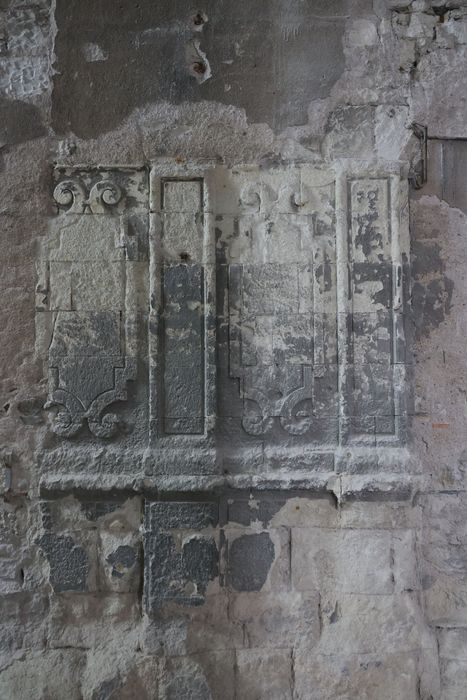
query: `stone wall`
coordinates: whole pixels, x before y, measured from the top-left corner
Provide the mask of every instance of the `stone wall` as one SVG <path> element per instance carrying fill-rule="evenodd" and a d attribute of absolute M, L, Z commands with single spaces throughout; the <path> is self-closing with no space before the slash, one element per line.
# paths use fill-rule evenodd
<path fill-rule="evenodd" d="M 0 696 L 14 700 L 76 698 L 95 700 L 134 698 L 238 700 L 465 700 L 467 675 L 466 437 L 466 195 L 467 3 L 420 0 L 260 0 L 209 0 L 197 8 L 186 2 L 56 0 L 0 1 L 2 296 L 0 387 L 1 548 Z"/>

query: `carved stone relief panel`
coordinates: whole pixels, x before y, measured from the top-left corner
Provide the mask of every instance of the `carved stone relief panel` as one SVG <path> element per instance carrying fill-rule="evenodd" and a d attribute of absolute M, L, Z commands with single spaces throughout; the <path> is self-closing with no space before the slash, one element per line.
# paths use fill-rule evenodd
<path fill-rule="evenodd" d="M 226 213 L 216 212 L 219 304 L 219 420 L 226 458 L 231 468 L 241 463 L 241 447 L 250 444 L 245 460 L 256 454 L 260 464 L 272 463 L 282 447 L 287 447 L 289 457 L 294 447 L 315 449 L 324 445 L 330 448 L 338 444 L 338 406 L 335 179 L 333 173 L 305 168 L 292 168 L 284 171 L 246 172 L 229 175 L 227 187 L 231 193 L 231 201 L 224 195 Z M 235 193 L 238 197 L 237 211 L 234 200 Z"/>
<path fill-rule="evenodd" d="M 147 176 L 144 170 L 59 169 L 54 172 L 56 183 L 53 196 L 57 206 L 57 214 L 51 222 L 49 233 L 42 243 L 38 290 L 37 319 L 39 353 L 46 359 L 49 377 L 49 396 L 45 407 L 54 411 L 53 431 L 64 439 L 88 432 L 99 440 L 114 437 L 124 428 L 118 405 L 127 400 L 128 382 L 134 382 L 137 374 L 138 318 L 141 308 L 140 300 L 147 263 Z"/>
<path fill-rule="evenodd" d="M 132 168 L 56 168 L 54 190 L 57 212 L 42 246 L 38 292 L 38 351 L 46 361 L 50 388 L 47 406 L 54 415 L 53 428 L 66 452 L 74 444 L 77 469 L 87 479 L 78 445 L 93 443 L 93 458 L 108 478 L 155 479 L 173 489 L 178 477 L 193 476 L 193 488 L 209 482 L 200 477 L 265 478 L 289 473 L 328 475 L 345 470 L 348 450 L 404 446 L 406 426 L 406 354 L 404 334 L 405 267 L 408 263 L 407 189 L 397 169 L 369 173 L 350 160 L 346 166 L 284 166 L 265 169 L 155 163 L 149 171 Z"/>
<path fill-rule="evenodd" d="M 408 233 L 404 204 L 407 200 L 406 189 L 398 176 L 393 174 L 357 176 L 351 174 L 342 178 L 341 191 L 346 217 L 341 223 L 342 255 L 342 266 L 346 265 L 347 273 L 342 275 L 341 285 L 348 290 L 340 301 L 346 310 L 345 331 L 341 337 L 341 444 L 380 445 L 396 446 L 405 443 L 406 417 L 406 360 L 404 330 L 404 273 L 403 264 L 408 252 Z"/>

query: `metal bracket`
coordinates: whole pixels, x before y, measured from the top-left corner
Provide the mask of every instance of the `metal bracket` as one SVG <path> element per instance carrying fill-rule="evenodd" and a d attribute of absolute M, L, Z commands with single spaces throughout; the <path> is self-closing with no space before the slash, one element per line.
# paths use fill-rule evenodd
<path fill-rule="evenodd" d="M 428 136 L 428 131 L 427 126 L 413 122 L 411 125 L 414 135 L 420 141 L 420 159 L 413 165 L 409 174 L 409 178 L 415 190 L 421 189 L 423 185 L 427 182 L 428 170 L 428 154 L 427 150 Z"/>

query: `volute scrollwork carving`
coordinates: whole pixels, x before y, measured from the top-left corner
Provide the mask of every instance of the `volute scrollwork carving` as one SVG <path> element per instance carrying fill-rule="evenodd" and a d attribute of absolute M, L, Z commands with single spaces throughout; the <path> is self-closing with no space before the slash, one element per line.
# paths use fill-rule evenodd
<path fill-rule="evenodd" d="M 88 192 L 83 183 L 79 178 L 63 180 L 57 184 L 54 190 L 53 196 L 58 205 L 68 213 L 73 214 L 80 214 L 84 213 L 101 214 L 107 213 L 121 201 L 123 194 L 121 188 L 115 183 L 108 179 L 104 179 L 94 183 Z"/>
<path fill-rule="evenodd" d="M 136 361 L 132 358 L 126 358 L 124 367 L 114 367 L 114 387 L 97 395 L 88 403 L 84 396 L 79 396 L 60 386 L 59 369 L 51 368 L 53 387 L 44 408 L 49 409 L 59 407 L 53 423 L 53 432 L 62 437 L 69 438 L 77 434 L 83 427 L 86 421 L 91 433 L 99 438 L 112 438 L 117 432 L 121 421 L 115 413 L 103 413 L 114 403 L 127 400 L 127 382 L 135 379 L 136 373 Z"/>

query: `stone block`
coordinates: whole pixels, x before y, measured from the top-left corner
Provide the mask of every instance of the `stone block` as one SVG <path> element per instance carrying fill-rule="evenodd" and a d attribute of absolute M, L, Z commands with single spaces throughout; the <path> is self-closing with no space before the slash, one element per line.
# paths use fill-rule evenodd
<path fill-rule="evenodd" d="M 91 262 L 100 260 L 117 261 L 124 259 L 125 253 L 122 243 L 123 227 L 119 217 L 102 217 L 74 215 L 59 217 L 52 219 L 47 239 L 42 243 L 41 255 L 50 261 L 73 262 Z"/>
<path fill-rule="evenodd" d="M 36 696 L 49 698 L 55 700 L 63 696 L 63 688 L 67 687 L 67 697 L 71 700 L 79 700 L 82 696 L 80 688 L 80 682 L 85 664 L 85 656 L 82 650 L 70 649 L 66 650 L 50 650 L 29 655 L 26 659 L 16 660 L 0 676 L 0 696 L 7 698 L 32 698 Z"/>
<path fill-rule="evenodd" d="M 90 649 L 106 646 L 109 641 L 109 629 L 113 630 L 115 634 L 122 636 L 126 632 L 139 624 L 141 615 L 140 607 L 134 593 L 129 594 L 121 593 L 111 593 L 104 595 L 97 595 L 93 593 L 83 593 L 79 595 L 71 592 L 52 597 L 48 625 L 48 637 L 49 645 L 54 648 L 72 647 Z"/>
<path fill-rule="evenodd" d="M 302 594 L 294 592 L 277 594 L 248 592 L 233 595 L 229 607 L 229 613 L 232 619 L 243 626 L 247 647 L 260 649 L 289 647 L 313 649 L 319 640 L 320 632 L 319 605 L 319 592 L 313 592 Z"/>
<path fill-rule="evenodd" d="M 79 311 L 94 311 L 113 310 L 118 311 L 124 308 L 125 273 L 123 262 L 109 262 L 105 260 L 100 262 L 73 263 L 71 270 L 72 309 Z"/>
<path fill-rule="evenodd" d="M 172 261 L 175 262 L 202 263 L 204 258 L 203 252 L 204 248 L 204 220 L 202 215 L 191 213 L 172 212 L 162 215 L 162 223 L 163 231 L 162 242 L 164 259 L 168 262 Z"/>
<path fill-rule="evenodd" d="M 92 536 L 87 537 L 87 544 L 86 548 L 76 541 L 76 536 L 67 535 L 60 535 L 50 532 L 46 532 L 36 541 L 47 560 L 50 568 L 49 579 L 54 591 L 59 593 L 67 591 L 83 591 L 95 589 L 95 559 L 96 555 L 95 542 Z"/>
<path fill-rule="evenodd" d="M 202 433 L 204 428 L 204 352 L 205 343 L 204 334 L 204 282 L 203 269 L 197 265 L 177 265 L 165 268 L 164 277 L 164 412 L 166 431 L 170 433 Z"/>
<path fill-rule="evenodd" d="M 389 594 L 395 591 L 412 590 L 418 586 L 414 562 L 416 557 L 413 533 L 400 531 L 396 534 L 383 530 L 378 531 L 352 530 L 337 530 L 293 528 L 292 533 L 292 580 L 294 588 L 298 590 L 314 590 L 361 594 Z"/>
<path fill-rule="evenodd" d="M 323 596 L 321 604 L 323 628 L 316 654 L 338 655 L 350 648 L 353 654 L 381 654 L 385 656 L 394 653 L 409 653 L 416 649 L 422 650 L 426 657 L 436 659 L 436 643 L 431 631 L 427 625 L 417 596 L 410 593 L 370 595 L 340 593 L 333 596 Z"/>
<path fill-rule="evenodd" d="M 190 656 L 201 669 L 206 679 L 210 694 L 208 699 L 217 700 L 235 700 L 235 652 L 231 650 L 223 651 L 214 650 L 209 652 L 195 654 Z"/>
<path fill-rule="evenodd" d="M 398 414 L 398 409 L 394 397 L 393 368 L 387 364 L 379 363 L 362 365 L 355 365 L 350 369 L 349 376 L 353 392 L 349 398 L 349 410 L 352 417 L 368 417 L 375 416 L 384 417 Z"/>
<path fill-rule="evenodd" d="M 239 271 L 241 275 L 241 297 L 237 298 L 232 294 L 233 308 L 240 308 L 243 317 L 247 318 L 258 315 L 269 315 L 277 313 L 298 313 L 298 269 L 296 264 L 282 264 L 272 263 L 263 265 L 244 265 L 243 269 Z"/>
<path fill-rule="evenodd" d="M 218 565 L 219 555 L 216 541 L 212 534 L 202 533 L 198 530 L 204 529 L 211 523 L 214 511 L 212 504 L 187 503 L 181 504 L 147 503 L 145 510 L 144 553 L 144 598 L 146 610 L 150 613 L 171 602 L 183 605 L 203 605 L 209 583 L 218 576 L 219 570 Z M 158 522 L 157 515 L 162 513 L 162 522 Z M 173 524 L 174 514 L 177 520 Z M 176 516 L 177 511 L 182 518 Z"/>
<path fill-rule="evenodd" d="M 307 650 L 299 649 L 294 651 L 294 675 L 295 679 L 294 696 L 297 700 L 345 700 L 353 698 L 360 700 L 419 700 L 418 688 L 419 676 L 415 654 L 382 653 L 354 654 L 350 653 L 325 655 L 311 653 Z"/>
<path fill-rule="evenodd" d="M 201 179 L 187 180 L 176 180 L 164 179 L 162 185 L 162 207 L 164 211 L 174 213 L 194 213 L 200 211 L 203 205 L 203 183 Z"/>
<path fill-rule="evenodd" d="M 393 304 L 393 275 L 394 271 L 391 263 L 377 262 L 373 263 L 359 262 L 351 265 L 350 273 L 352 282 L 352 309 L 353 313 L 371 313 L 390 310 Z"/>
<path fill-rule="evenodd" d="M 292 685 L 292 657 L 291 650 L 285 649 L 270 650 L 262 649 L 246 649 L 237 651 L 236 659 L 238 671 L 236 677 L 236 695 L 244 700 L 255 700 L 260 697 L 274 698 L 276 700 L 292 700 L 293 694 Z"/>
<path fill-rule="evenodd" d="M 49 608 L 49 599 L 43 593 L 24 590 L 16 593 L 3 593 L 0 597 L 0 668 L 2 669 L 11 664 L 13 656 L 17 653 L 26 653 L 30 650 L 42 650 L 44 646 L 44 640 L 47 635 L 47 628 Z"/>
<path fill-rule="evenodd" d="M 112 355 L 117 356 L 122 354 L 121 339 L 122 328 L 120 314 L 113 312 L 93 312 L 59 311 L 54 318 L 54 327 L 49 350 L 51 362 L 60 357 L 73 356 L 104 356 Z"/>
<path fill-rule="evenodd" d="M 350 320 L 352 329 L 351 344 L 351 361 L 360 365 L 371 363 L 389 363 L 393 361 L 393 314 L 389 311 L 381 311 L 374 313 L 354 313 Z"/>
<path fill-rule="evenodd" d="M 153 502 L 147 501 L 145 505 L 145 529 L 148 531 L 180 529 L 185 530 L 202 530 L 216 526 L 218 519 L 218 508 L 216 503 L 203 502 L 199 503 L 191 502 Z"/>
<path fill-rule="evenodd" d="M 205 675 L 203 667 L 192 659 L 188 657 L 179 657 L 170 659 L 163 663 L 159 673 L 159 692 L 158 697 L 162 700 L 178 700 L 178 698 L 193 698 L 197 700 L 211 700 L 212 696 L 208 681 Z"/>
<path fill-rule="evenodd" d="M 72 300 L 71 291 L 72 285 L 71 274 L 72 264 L 68 262 L 51 262 L 49 268 L 50 292 L 50 297 L 49 306 L 50 310 L 57 310 L 70 311 L 72 308 Z"/>

